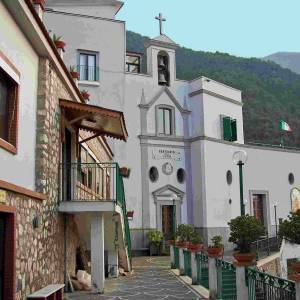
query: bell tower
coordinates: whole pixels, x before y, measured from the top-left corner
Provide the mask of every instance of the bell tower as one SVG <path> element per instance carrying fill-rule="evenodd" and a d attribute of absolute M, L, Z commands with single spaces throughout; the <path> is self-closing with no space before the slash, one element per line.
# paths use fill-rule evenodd
<path fill-rule="evenodd" d="M 167 20 L 161 16 L 162 14 L 155 18 L 159 21 L 160 31 L 160 35 L 154 39 L 150 39 L 145 42 L 145 46 L 147 51 L 147 73 L 153 76 L 154 81 L 156 81 L 158 85 L 167 86 L 171 86 L 176 78 L 176 63 L 175 50 L 180 46 L 163 33 L 163 22 Z"/>

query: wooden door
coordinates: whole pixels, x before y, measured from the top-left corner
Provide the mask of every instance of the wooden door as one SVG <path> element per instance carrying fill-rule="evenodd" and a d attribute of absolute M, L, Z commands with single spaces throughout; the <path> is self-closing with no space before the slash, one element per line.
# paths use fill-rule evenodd
<path fill-rule="evenodd" d="M 263 195 L 258 194 L 254 194 L 252 199 L 253 203 L 253 214 L 256 218 L 256 219 L 260 220 L 263 225 L 265 225 L 264 218 L 264 208 Z"/>
<path fill-rule="evenodd" d="M 166 239 L 171 238 L 171 236 L 173 232 L 173 221 L 174 223 L 173 216 L 173 205 L 163 205 L 162 208 L 162 232 Z"/>
<path fill-rule="evenodd" d="M 5 226 L 4 222 L 5 222 L 4 216 L 5 215 L 0 213 L 0 300 L 4 300 L 3 296 L 4 290 L 3 288 L 4 284 L 4 254 L 5 256 L 4 249 L 4 240 L 5 238 L 4 233 L 5 235 L 4 226 Z"/>

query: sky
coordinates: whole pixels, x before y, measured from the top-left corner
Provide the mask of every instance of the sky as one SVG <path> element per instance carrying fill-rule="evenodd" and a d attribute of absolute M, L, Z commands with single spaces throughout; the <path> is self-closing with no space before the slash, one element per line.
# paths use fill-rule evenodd
<path fill-rule="evenodd" d="M 167 20 L 164 24 L 164 33 L 182 46 L 193 49 L 213 52 L 217 51 L 245 57 L 263 57 L 276 52 L 285 51 L 300 52 L 300 0 L 187 0 L 183 1 L 177 0 L 123 0 L 124 6 L 117 16 L 117 19 L 126 21 L 126 29 L 151 37 L 159 36 L 159 25 L 155 18 L 160 12 Z"/>

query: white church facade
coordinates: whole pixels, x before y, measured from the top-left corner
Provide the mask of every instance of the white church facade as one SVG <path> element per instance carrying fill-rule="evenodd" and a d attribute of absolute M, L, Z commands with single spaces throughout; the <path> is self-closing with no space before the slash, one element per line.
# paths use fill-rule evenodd
<path fill-rule="evenodd" d="M 124 179 L 128 211 L 133 211 L 133 217 L 130 224 L 133 249 L 139 252 L 148 248 L 147 233 L 150 229 L 159 229 L 167 236 L 171 234 L 173 222 L 194 224 L 202 234 L 207 244 L 213 235 L 222 235 L 228 248 L 228 222 L 241 213 L 240 198 L 239 168 L 233 160 L 234 152 L 245 151 L 248 158 L 243 167 L 244 183 L 243 197 L 246 213 L 254 215 L 263 222 L 269 235 L 274 235 L 280 219 L 285 218 L 292 209 L 300 205 L 300 151 L 270 146 L 248 145 L 244 143 L 242 91 L 205 77 L 200 77 L 190 81 L 180 80 L 176 78 L 176 50 L 179 46 L 162 32 L 159 36 L 146 42 L 147 68 L 145 73 L 141 72 L 142 53 L 126 52 L 126 23 L 116 19 L 116 15 L 123 5 L 121 1 L 106 1 L 48 0 L 44 21 L 49 31 L 63 37 L 66 44 L 64 59 L 66 66 L 77 66 L 80 73 L 79 87 L 90 92 L 90 104 L 123 111 L 125 116 L 129 137 L 127 143 L 110 142 L 117 162 L 131 169 L 130 178 Z M 278 215 L 275 220 L 275 209 Z M 161 15 L 158 20 L 163 21 Z"/>

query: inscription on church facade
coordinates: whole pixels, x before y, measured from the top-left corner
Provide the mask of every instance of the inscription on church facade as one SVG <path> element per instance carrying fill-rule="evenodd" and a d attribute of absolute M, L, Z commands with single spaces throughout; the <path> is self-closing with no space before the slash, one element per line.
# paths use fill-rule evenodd
<path fill-rule="evenodd" d="M 156 160 L 167 160 L 180 161 L 182 160 L 181 153 L 180 151 L 172 149 L 153 149 L 152 152 L 152 158 Z"/>

